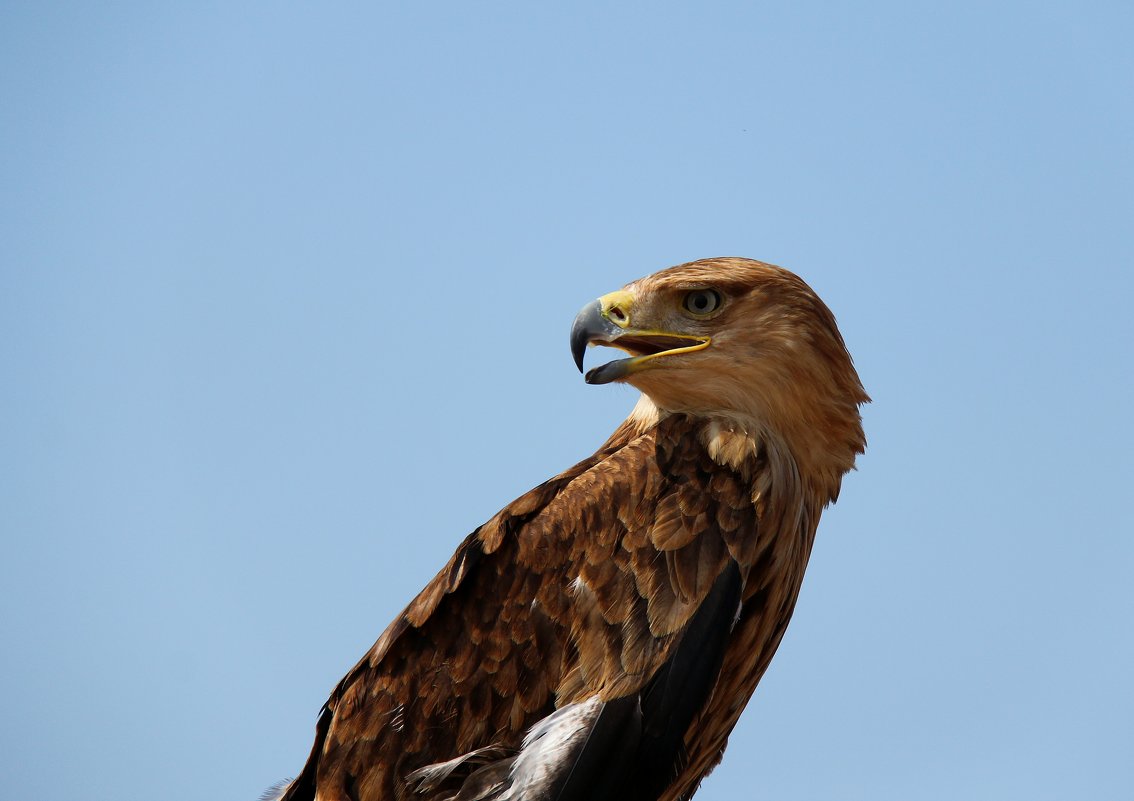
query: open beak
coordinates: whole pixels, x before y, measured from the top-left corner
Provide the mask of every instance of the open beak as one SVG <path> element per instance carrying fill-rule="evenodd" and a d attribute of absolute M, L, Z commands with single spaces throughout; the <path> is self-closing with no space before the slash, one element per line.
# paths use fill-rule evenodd
<path fill-rule="evenodd" d="M 592 369 L 585 374 L 585 381 L 590 384 L 604 384 L 623 379 L 645 368 L 661 357 L 702 350 L 711 344 L 710 337 L 655 330 L 634 328 L 631 324 L 633 297 L 628 291 L 618 291 L 602 297 L 584 307 L 575 318 L 571 333 L 571 351 L 577 366 L 582 373 L 585 349 L 589 345 L 604 345 L 618 348 L 630 354 L 630 358 L 620 359 Z"/>

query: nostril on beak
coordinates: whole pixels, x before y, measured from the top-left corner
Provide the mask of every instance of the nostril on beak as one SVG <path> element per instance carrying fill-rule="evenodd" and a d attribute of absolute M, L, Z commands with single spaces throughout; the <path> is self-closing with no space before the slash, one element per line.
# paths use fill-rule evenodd
<path fill-rule="evenodd" d="M 627 321 L 628 317 L 621 307 L 614 305 L 608 311 L 609 316 L 616 322 L 624 324 Z"/>

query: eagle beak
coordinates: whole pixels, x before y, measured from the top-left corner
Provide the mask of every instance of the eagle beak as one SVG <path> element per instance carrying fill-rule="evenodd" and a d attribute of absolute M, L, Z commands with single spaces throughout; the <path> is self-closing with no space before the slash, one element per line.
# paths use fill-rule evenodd
<path fill-rule="evenodd" d="M 623 289 L 604 296 L 584 307 L 573 321 L 570 340 L 572 355 L 578 368 L 582 373 L 586 346 L 594 344 L 614 346 L 629 353 L 631 358 L 617 360 L 595 368 L 585 374 L 585 381 L 590 384 L 604 384 L 625 378 L 642 369 L 660 356 L 691 352 L 704 349 L 711 343 L 711 337 L 637 328 L 630 326 L 634 296 Z"/>
<path fill-rule="evenodd" d="M 583 373 L 585 348 L 591 343 L 610 343 L 623 333 L 622 329 L 603 314 L 602 301 L 596 300 L 583 308 L 576 317 L 572 326 L 570 343 L 572 355 L 579 371 Z"/>

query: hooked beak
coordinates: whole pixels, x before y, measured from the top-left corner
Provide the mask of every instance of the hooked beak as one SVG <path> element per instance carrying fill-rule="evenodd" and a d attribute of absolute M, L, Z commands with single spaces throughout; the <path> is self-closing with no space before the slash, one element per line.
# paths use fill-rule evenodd
<path fill-rule="evenodd" d="M 573 358 L 579 370 L 583 371 L 584 353 L 588 345 L 605 345 L 618 348 L 630 354 L 631 358 L 621 359 L 594 368 L 585 374 L 585 381 L 590 384 L 603 384 L 624 379 L 650 366 L 661 357 L 702 350 L 710 345 L 711 337 L 631 327 L 633 295 L 624 289 L 602 297 L 584 307 L 573 321 L 570 341 Z"/>

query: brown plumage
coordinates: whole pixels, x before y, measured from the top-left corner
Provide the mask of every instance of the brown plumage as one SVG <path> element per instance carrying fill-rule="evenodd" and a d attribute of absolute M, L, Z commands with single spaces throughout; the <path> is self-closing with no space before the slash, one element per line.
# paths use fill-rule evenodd
<path fill-rule="evenodd" d="M 585 344 L 611 344 L 632 356 L 588 372 L 588 382 L 626 381 L 644 393 L 634 412 L 594 455 L 523 495 L 466 538 L 451 559 L 333 691 L 318 722 L 314 747 L 303 771 L 282 794 L 287 801 L 477 801 L 597 799 L 686 800 L 720 759 L 733 726 L 776 650 L 794 608 L 821 510 L 838 496 L 841 480 L 865 445 L 858 408 L 867 399 L 830 312 L 804 282 L 784 269 L 730 257 L 672 267 L 601 298 L 577 317 L 571 340 L 579 366 Z"/>

